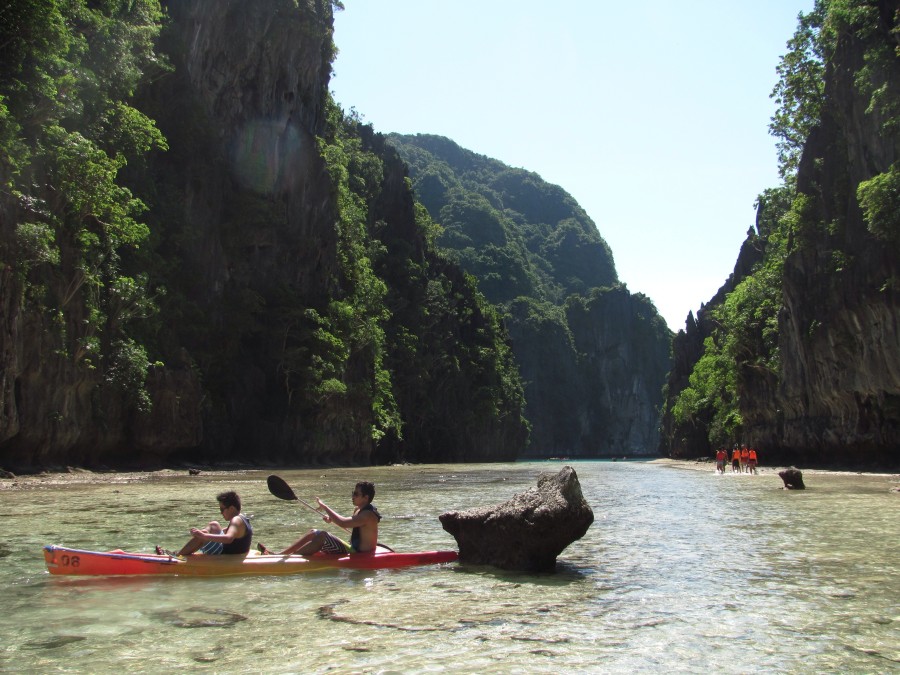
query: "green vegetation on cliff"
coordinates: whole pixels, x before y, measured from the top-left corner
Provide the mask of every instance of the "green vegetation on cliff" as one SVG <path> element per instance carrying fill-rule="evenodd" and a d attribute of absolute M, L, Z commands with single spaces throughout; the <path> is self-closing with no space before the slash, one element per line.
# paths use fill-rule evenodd
<path fill-rule="evenodd" d="M 505 304 L 523 295 L 559 306 L 572 293 L 584 293 L 589 289 L 615 286 L 618 281 L 612 254 L 593 222 L 572 197 L 559 187 L 547 183 L 534 173 L 509 167 L 501 162 L 463 149 L 447 138 L 429 135 L 403 136 L 392 133 L 389 138 L 409 166 L 417 196 L 442 229 L 436 243 L 478 279 L 479 287 L 494 303 Z"/>
<path fill-rule="evenodd" d="M 156 312 L 146 270 L 129 269 L 122 257 L 147 241 L 150 232 L 141 217 L 147 206 L 124 185 L 118 175 L 126 164 L 139 161 L 154 148 L 165 150 L 166 142 L 152 120 L 129 102 L 144 73 L 162 67 L 153 47 L 162 16 L 157 1 L 91 3 L 80 0 L 64 3 L 36 0 L 11 0 L 0 13 L 0 180 L 3 219 L 0 234 L 0 266 L 15 272 L 16 302 L 44 326 L 52 350 L 76 369 L 123 393 L 141 410 L 151 405 L 143 385 L 149 365 L 147 348 L 136 337 L 134 324 Z M 0 441 L 10 436 L 8 426 Z"/>

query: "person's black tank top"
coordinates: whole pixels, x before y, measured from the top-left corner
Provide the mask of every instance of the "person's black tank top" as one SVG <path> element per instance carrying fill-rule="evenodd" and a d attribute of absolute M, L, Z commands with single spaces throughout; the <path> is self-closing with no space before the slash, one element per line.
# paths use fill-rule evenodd
<path fill-rule="evenodd" d="M 252 536 L 252 527 L 248 518 L 243 514 L 239 514 L 243 521 L 245 526 L 245 535 L 239 538 L 235 538 L 232 542 L 224 543 L 221 554 L 244 554 L 250 551 Z"/>
<path fill-rule="evenodd" d="M 352 550 L 358 552 L 360 544 L 361 536 L 358 526 L 352 529 L 350 542 Z M 380 522 L 382 517 L 375 506 L 370 503 L 360 509 L 360 512 L 368 510 L 373 511 Z"/>

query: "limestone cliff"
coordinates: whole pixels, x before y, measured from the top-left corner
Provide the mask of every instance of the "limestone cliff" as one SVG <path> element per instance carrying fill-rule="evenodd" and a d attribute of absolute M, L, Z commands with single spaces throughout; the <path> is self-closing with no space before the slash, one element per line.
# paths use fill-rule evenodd
<path fill-rule="evenodd" d="M 78 286 L 78 263 L 69 243 L 60 238 L 61 262 L 36 265 L 26 288 L 11 256 L 19 212 L 7 199 L 0 202 L 0 466 L 22 469 L 69 465 L 150 465 L 174 461 L 219 461 L 354 464 L 394 461 L 482 461 L 515 459 L 527 439 L 521 388 L 499 320 L 458 267 L 435 253 L 417 215 L 404 164 L 376 133 L 344 117 L 329 99 L 328 86 L 334 49 L 330 0 L 182 0 L 163 3 L 169 20 L 160 37 L 158 69 L 146 73 L 132 103 L 157 123 L 168 142 L 168 151 L 151 153 L 123 169 L 121 179 L 151 207 L 143 217 L 153 235 L 141 251 L 112 250 L 125 273 L 144 274 L 160 313 L 134 327 L 129 344 L 150 352 L 148 371 L 131 390 L 111 384 L 108 353 L 84 354 L 88 285 Z M 128 391 L 145 393 L 147 405 L 136 405 Z"/>
<path fill-rule="evenodd" d="M 670 332 L 649 299 L 639 294 L 632 295 L 618 280 L 611 251 L 587 213 L 560 187 L 546 183 L 537 175 L 462 148 L 448 138 L 423 134 L 412 136 L 393 134 L 388 137 L 408 163 L 417 194 L 444 231 L 437 241 L 475 278 L 486 297 L 503 309 L 515 357 L 525 385 L 526 415 L 532 425 L 531 442 L 525 456 L 611 457 L 656 455 L 663 384 L 670 365 Z"/>
<path fill-rule="evenodd" d="M 785 260 L 783 312 L 779 320 L 782 369 L 780 386 L 775 395 L 747 397 L 745 417 L 747 432 L 781 458 L 802 461 L 848 462 L 886 466 L 900 463 L 900 276 L 900 249 L 897 242 L 875 237 L 867 227 L 857 199 L 857 186 L 874 176 L 888 171 L 900 157 L 900 134 L 886 130 L 884 116 L 870 110 L 870 103 L 856 79 L 866 66 L 866 50 L 879 42 L 896 49 L 896 23 L 900 2 L 878 2 L 881 19 L 875 33 L 864 38 L 849 32 L 841 36 L 826 71 L 825 106 L 821 127 L 807 140 L 797 178 L 798 191 L 815 199 L 815 215 L 819 223 L 840 223 L 812 246 L 800 246 Z M 900 97 L 900 60 L 894 58 L 885 83 L 885 96 Z"/>
<path fill-rule="evenodd" d="M 900 91 L 900 60 L 896 58 L 898 1 L 889 0 L 849 9 L 849 5 L 826 2 L 821 4 L 820 53 L 824 54 L 824 90 L 814 103 L 822 108 L 819 121 L 807 136 L 797 171 L 786 256 L 780 281 L 781 310 L 777 318 L 777 371 L 755 366 L 753 353 L 737 363 L 738 409 L 742 420 L 740 436 L 729 440 L 758 446 L 764 462 L 791 464 L 809 463 L 893 467 L 900 463 L 900 237 L 896 206 L 885 209 L 887 226 L 873 228 L 859 200 L 858 188 L 872 178 L 893 176 L 900 153 L 896 114 Z M 703 352 L 703 340 L 714 332 L 708 316 L 752 269 L 753 260 L 743 249 L 734 276 L 674 340 L 675 367 L 670 377 L 662 448 L 665 453 L 680 457 L 710 454 L 709 419 L 701 416 L 681 425 L 673 424 L 671 413 L 675 397 L 687 387 L 687 377 Z M 764 251 L 766 231 L 749 238 Z"/>

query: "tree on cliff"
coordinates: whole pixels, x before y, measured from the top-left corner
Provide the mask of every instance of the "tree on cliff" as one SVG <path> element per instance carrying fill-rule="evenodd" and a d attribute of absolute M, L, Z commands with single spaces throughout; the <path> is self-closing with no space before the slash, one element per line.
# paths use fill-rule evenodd
<path fill-rule="evenodd" d="M 128 162 L 138 162 L 152 149 L 166 149 L 166 142 L 152 120 L 130 104 L 130 98 L 144 74 L 162 67 L 153 45 L 162 19 L 158 3 L 152 0 L 125 3 L 53 2 L 37 0 L 11 0 L 0 12 L 0 201 L 4 218 L 0 219 L 0 260 L 4 269 L 14 271 L 5 293 L 13 293 L 26 320 L 44 325 L 54 357 L 85 373 L 99 387 L 110 387 L 142 410 L 151 405 L 143 385 L 149 363 L 146 348 L 134 331 L 134 321 L 151 315 L 156 309 L 145 272 L 128 265 L 124 258 L 147 241 L 149 230 L 139 218 L 146 207 L 123 183 L 120 172 Z"/>

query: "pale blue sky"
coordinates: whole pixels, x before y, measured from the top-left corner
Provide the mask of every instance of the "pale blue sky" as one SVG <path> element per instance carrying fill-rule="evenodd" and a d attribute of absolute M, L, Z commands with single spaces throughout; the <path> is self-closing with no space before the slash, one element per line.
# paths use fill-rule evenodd
<path fill-rule="evenodd" d="M 336 13 L 335 38 L 339 51 L 330 88 L 345 111 L 353 107 L 379 132 L 440 134 L 475 152 L 533 172 L 568 191 L 588 213 L 612 249 L 619 276 L 631 291 L 648 294 L 673 331 L 683 328 L 687 314 L 709 300 L 732 272 L 739 248 L 755 218 L 754 199 L 763 189 L 779 185 L 775 141 L 767 132 L 776 105 L 769 96 L 777 80 L 776 66 L 795 30 L 798 12 L 811 12 L 814 0 L 691 0 L 687 2 L 583 0 L 557 3 L 531 0 L 344 0 L 345 10 Z"/>

